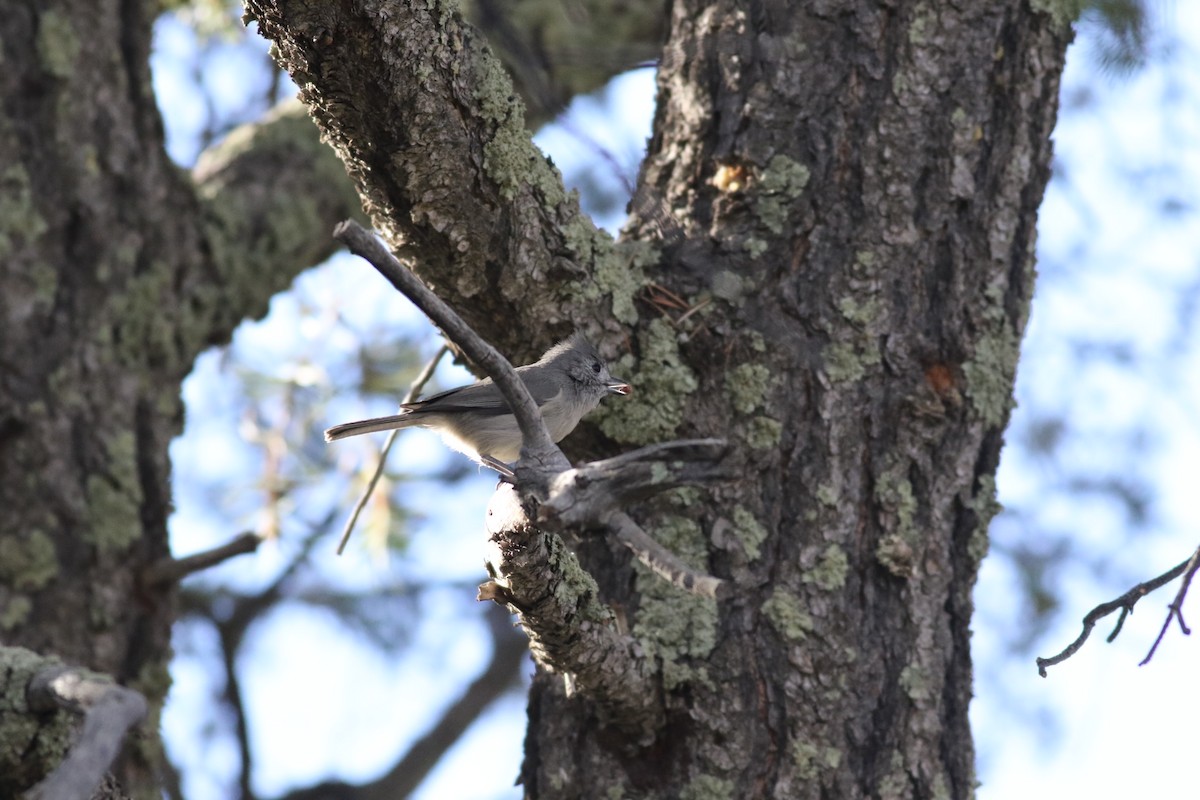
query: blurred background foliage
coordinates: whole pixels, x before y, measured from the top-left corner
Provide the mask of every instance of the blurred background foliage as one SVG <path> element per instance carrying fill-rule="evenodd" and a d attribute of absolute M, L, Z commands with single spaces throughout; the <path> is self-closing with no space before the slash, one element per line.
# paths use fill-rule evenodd
<path fill-rule="evenodd" d="M 481 520 L 493 481 L 421 431 L 402 435 L 344 557 L 333 555 L 344 521 L 374 467 L 383 436 L 325 445 L 320 432 L 333 422 L 390 412 L 438 345 L 428 324 L 366 265 L 341 255 L 301 277 L 261 321 L 244 323 L 231 344 L 204 355 L 184 387 L 189 422 L 172 449 L 177 510 L 172 522 L 173 550 L 180 556 L 220 544 L 245 529 L 271 540 L 257 553 L 201 574 L 184 584 L 165 734 L 177 769 L 173 794 L 190 798 L 281 796 L 327 781 L 369 782 L 398 769 L 422 797 L 510 798 L 521 751 L 524 681 L 531 668 L 520 655 L 521 642 L 498 609 L 474 602 L 474 585 L 483 578 Z M 1191 503 L 1200 439 L 1200 358 L 1194 329 L 1200 282 L 1200 146 L 1200 32 L 1180 23 L 1174 7 L 1135 0 L 1106 0 L 1084 9 L 1063 85 L 1053 176 L 1040 216 L 1039 282 L 1018 379 L 1017 405 L 997 482 L 1005 511 L 992 525 L 992 550 L 977 591 L 975 720 L 984 798 L 1013 785 L 1007 743 L 1013 734 L 1045 744 L 1062 734 L 1073 707 L 1057 704 L 1065 673 L 1036 684 L 1033 655 L 1049 655 L 1071 641 L 1086 610 L 1183 559 L 1196 543 Z M 152 67 L 171 154 L 184 167 L 237 125 L 252 123 L 295 89 L 273 66 L 263 41 L 241 27 L 238 8 L 217 0 L 164 2 Z M 619 230 L 654 110 L 651 65 L 632 70 L 562 109 L 546 89 L 532 117 L 554 119 L 536 137 L 601 225 Z M 1123 636 L 1143 652 L 1156 632 L 1161 604 L 1146 602 Z M 465 370 L 443 363 L 428 392 L 466 381 Z M 1174 640 L 1159 659 L 1195 659 L 1190 642 Z M 1124 651 L 1085 652 L 1076 658 L 1129 659 Z M 526 63 L 524 84 L 551 87 Z M 578 46 L 567 54 L 577 66 L 590 52 Z M 648 57 L 632 44 L 625 61 Z M 1057 671 L 1085 669 L 1071 661 Z"/>

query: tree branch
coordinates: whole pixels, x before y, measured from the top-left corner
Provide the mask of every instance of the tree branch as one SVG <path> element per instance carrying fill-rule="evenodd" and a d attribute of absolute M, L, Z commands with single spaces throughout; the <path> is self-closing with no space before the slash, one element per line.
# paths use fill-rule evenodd
<path fill-rule="evenodd" d="M 199 209 L 189 223 L 198 226 L 205 243 L 204 268 L 217 272 L 183 283 L 193 298 L 179 301 L 183 306 L 192 301 L 207 318 L 205 334 L 190 345 L 199 350 L 226 339 L 244 318 L 264 315 L 270 298 L 287 287 L 298 273 L 325 260 L 337 250 L 324 233 L 338 220 L 361 215 L 361 203 L 339 159 L 321 140 L 303 105 L 291 99 L 277 107 L 260 122 L 239 127 L 201 155 L 192 173 Z"/>
<path fill-rule="evenodd" d="M 182 558 L 164 558 L 147 567 L 142 575 L 142 583 L 147 586 L 158 586 L 178 582 L 192 573 L 209 568 L 239 555 L 255 552 L 262 541 L 257 534 L 246 531 L 224 545 Z"/>
<path fill-rule="evenodd" d="M 413 265 L 450 305 L 464 310 L 472 327 L 522 360 L 538 355 L 556 336 L 613 316 L 612 287 L 596 281 L 598 263 L 619 275 L 623 265 L 607 234 L 598 231 L 563 188 L 560 175 L 533 144 L 509 77 L 478 35 L 454 10 L 421 2 L 383 5 L 367 0 L 332 5 L 291 0 L 245 0 L 247 18 L 257 20 L 261 34 L 275 43 L 276 58 L 301 88 L 301 97 L 356 183 L 372 223 L 395 253 Z"/>
<path fill-rule="evenodd" d="M 1138 665 L 1143 666 L 1151 660 L 1169 628 L 1172 619 L 1176 619 L 1184 635 L 1190 635 L 1191 631 L 1184 621 L 1182 614 L 1182 605 L 1196 573 L 1200 566 L 1200 547 L 1198 547 L 1186 563 L 1186 570 L 1176 595 L 1168 607 L 1169 611 L 1161 629 L 1146 657 Z"/>
<path fill-rule="evenodd" d="M 113 683 L 109 678 L 78 668 L 59 665 L 41 669 L 28 684 L 27 699 L 31 711 L 42 712 L 62 708 L 84 716 L 84 722 L 78 738 L 61 764 L 27 794 L 29 800 L 67 800 L 91 797 L 118 755 L 127 732 L 146 717 L 147 705 L 141 693 Z"/>
<path fill-rule="evenodd" d="M 657 58 L 665 33 L 667 16 L 656 3 L 619 4 L 609 0 L 583 0 L 567 11 L 559 4 L 548 4 L 533 0 L 475 0 L 464 5 L 464 14 L 487 35 L 487 40 L 513 76 L 514 85 L 526 104 L 531 129 L 563 112 L 573 97 L 600 88 L 615 75 Z M 620 15 L 621 25 L 609 24 L 616 14 Z"/>
<path fill-rule="evenodd" d="M 620 510 L 655 493 L 687 484 L 703 484 L 732 477 L 732 468 L 723 461 L 728 449 L 725 440 L 707 439 L 671 442 L 652 445 L 602 461 L 594 462 L 560 473 L 551 480 L 547 496 L 541 500 L 538 512 L 540 521 L 553 521 L 566 526 L 588 527 L 603 524 L 653 572 L 679 588 L 701 596 L 722 598 L 728 595 L 728 585 L 719 579 L 697 572 L 652 538 L 631 518 Z"/>
<path fill-rule="evenodd" d="M 480 586 L 479 600 L 493 600 L 508 607 L 529 636 L 532 657 L 545 668 L 564 675 L 571 687 L 594 701 L 601 718 L 643 742 L 651 740 L 663 721 L 662 693 L 657 667 L 645 657 L 637 640 L 625 631 L 610 608 L 601 601 L 596 583 L 556 534 L 531 525 L 514 486 L 503 484 L 494 493 L 487 513 L 487 530 L 495 552 L 488 568 L 492 579 Z"/>
<path fill-rule="evenodd" d="M 1047 667 L 1058 664 L 1074 655 L 1082 646 L 1099 620 L 1119 609 L 1121 613 L 1113 630 L 1106 640 L 1111 643 L 1121 633 L 1126 617 L 1133 612 L 1134 605 L 1144 596 L 1160 588 L 1186 572 L 1186 576 L 1174 600 L 1169 606 L 1168 616 L 1149 653 L 1139 666 L 1148 663 L 1162 639 L 1171 620 L 1177 617 L 1185 634 L 1190 633 L 1183 621 L 1180 610 L 1189 586 L 1200 564 L 1200 546 L 1189 558 L 1153 579 L 1138 584 L 1116 599 L 1096 606 L 1083 619 L 1083 628 L 1079 636 L 1061 652 L 1049 658 L 1038 657 L 1036 661 L 1040 677 L 1047 677 Z"/>

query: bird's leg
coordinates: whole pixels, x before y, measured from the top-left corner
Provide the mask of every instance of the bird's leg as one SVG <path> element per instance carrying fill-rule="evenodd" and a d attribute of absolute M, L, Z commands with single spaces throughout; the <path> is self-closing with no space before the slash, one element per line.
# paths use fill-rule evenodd
<path fill-rule="evenodd" d="M 515 485 L 515 472 L 505 463 L 487 454 L 480 454 L 479 459 L 482 464 L 498 472 L 502 476 L 502 480 Z"/>

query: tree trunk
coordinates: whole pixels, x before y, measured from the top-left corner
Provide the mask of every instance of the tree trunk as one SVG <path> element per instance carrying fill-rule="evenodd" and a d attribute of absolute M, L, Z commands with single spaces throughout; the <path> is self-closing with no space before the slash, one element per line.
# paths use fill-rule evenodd
<path fill-rule="evenodd" d="M 646 309 L 639 327 L 640 352 L 670 355 L 639 367 L 644 379 L 674 399 L 674 415 L 658 436 L 729 436 L 743 455 L 740 481 L 646 510 L 643 525 L 737 587 L 723 603 L 689 597 L 644 572 L 603 577 L 649 653 L 662 659 L 670 722 L 653 747 L 639 750 L 605 732 L 585 698 L 568 698 L 560 678 L 540 671 L 534 683 L 523 778 L 530 797 L 673 797 L 970 797 L 975 786 L 969 725 L 971 592 L 995 507 L 993 478 L 1009 413 L 1019 345 L 1033 289 L 1036 213 L 1048 175 L 1059 79 L 1069 32 L 1021 3 L 875 7 L 855 3 L 712 5 L 677 2 L 659 79 L 658 111 L 642 188 L 679 223 L 687 239 L 648 277 L 704 310 L 674 328 Z M 642 408 L 613 410 L 605 428 L 619 441 L 644 442 L 642 435 L 624 436 L 612 416 L 642 416 L 672 400 L 650 395 Z M 629 234 L 645 238 L 663 225 L 651 214 L 631 220 Z M 584 558 L 596 573 L 624 569 Z"/>
<path fill-rule="evenodd" d="M 5 63 L 0 87 L 0 477 L 0 633 L 4 642 L 96 670 L 140 691 L 152 702 L 151 718 L 122 770 L 126 789 L 144 796 L 160 796 L 161 754 L 156 715 L 167 689 L 170 627 L 174 617 L 172 584 L 144 580 L 146 567 L 168 556 L 167 521 L 171 507 L 168 443 L 182 428 L 180 384 L 199 351 L 225 340 L 243 317 L 265 313 L 267 300 L 304 267 L 331 253 L 328 229 L 358 206 L 339 167 L 302 114 L 278 114 L 230 150 L 211 152 L 195 184 L 167 158 L 149 73 L 151 27 L 157 3 L 66 0 L 12 4 L 0 18 L 0 49 Z M 8 684 L 0 722 L 13 763 L 0 761 L 0 795 L 11 796 L 52 768 L 69 738 L 56 731 L 49 715 L 27 716 L 23 686 Z M 3 675 L 30 655 L 17 648 L 2 648 Z"/>

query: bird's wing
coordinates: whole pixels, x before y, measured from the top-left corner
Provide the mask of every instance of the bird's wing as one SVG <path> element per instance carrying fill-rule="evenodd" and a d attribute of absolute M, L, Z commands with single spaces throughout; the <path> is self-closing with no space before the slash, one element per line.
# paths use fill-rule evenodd
<path fill-rule="evenodd" d="M 481 414 L 498 415 L 511 413 L 510 408 L 489 378 L 472 384 L 448 390 L 413 403 L 402 405 L 404 409 L 414 413 L 435 413 L 470 411 Z M 540 372 L 530 376 L 526 367 L 516 369 L 539 408 L 557 394 L 559 389 L 552 377 Z"/>

